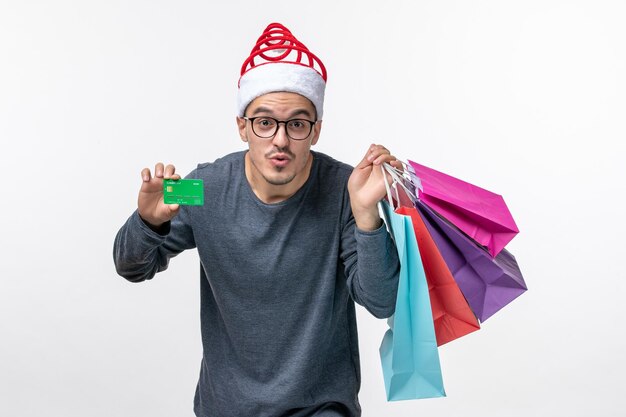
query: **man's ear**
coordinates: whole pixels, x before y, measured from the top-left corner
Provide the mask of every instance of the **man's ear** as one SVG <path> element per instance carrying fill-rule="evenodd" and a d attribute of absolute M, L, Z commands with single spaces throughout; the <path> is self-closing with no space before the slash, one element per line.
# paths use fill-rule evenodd
<path fill-rule="evenodd" d="M 240 137 L 243 142 L 248 142 L 246 127 L 246 120 L 241 117 L 237 116 L 236 119 L 237 124 Z"/>
<path fill-rule="evenodd" d="M 322 124 L 322 120 L 320 120 L 315 123 L 313 128 L 314 134 L 313 139 L 312 137 L 311 145 L 315 145 L 318 141 L 321 132 Z"/>

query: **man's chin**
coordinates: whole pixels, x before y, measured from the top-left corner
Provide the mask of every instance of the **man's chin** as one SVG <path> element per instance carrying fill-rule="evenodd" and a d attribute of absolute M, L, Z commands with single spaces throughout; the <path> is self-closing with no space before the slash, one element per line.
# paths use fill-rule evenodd
<path fill-rule="evenodd" d="M 291 182 L 292 182 L 295 177 L 295 175 L 291 175 L 288 174 L 284 175 L 263 176 L 266 182 L 272 185 L 279 186 L 285 185 L 290 183 Z"/>

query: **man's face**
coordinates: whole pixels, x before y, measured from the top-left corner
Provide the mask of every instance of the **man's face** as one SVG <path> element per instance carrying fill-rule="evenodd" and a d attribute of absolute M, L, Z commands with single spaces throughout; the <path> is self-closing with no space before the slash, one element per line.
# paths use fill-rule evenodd
<path fill-rule="evenodd" d="M 251 122 L 237 117 L 238 126 L 241 139 L 248 143 L 249 149 L 247 156 L 249 163 L 251 179 L 257 185 L 267 188 L 277 187 L 282 189 L 281 193 L 285 191 L 297 191 L 304 183 L 308 177 L 311 157 L 310 150 L 311 146 L 317 143 L 321 127 L 321 122 L 315 123 L 309 137 L 303 140 L 292 140 L 287 136 L 285 125 L 281 123 L 279 129 L 272 138 L 261 138 L 254 133 Z M 250 117 L 268 116 L 283 121 L 298 118 L 314 121 L 316 117 L 315 107 L 308 99 L 296 93 L 280 92 L 275 92 L 258 97 L 249 104 L 244 115 Z"/>

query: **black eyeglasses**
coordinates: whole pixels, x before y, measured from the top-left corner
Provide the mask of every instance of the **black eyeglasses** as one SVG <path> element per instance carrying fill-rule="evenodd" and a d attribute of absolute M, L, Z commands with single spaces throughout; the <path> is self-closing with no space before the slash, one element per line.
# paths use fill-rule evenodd
<path fill-rule="evenodd" d="M 257 117 L 250 117 L 243 116 L 242 118 L 251 122 L 253 131 L 258 137 L 265 138 L 271 138 L 276 134 L 281 123 L 285 124 L 286 133 L 289 138 L 295 140 L 305 140 L 310 136 L 313 126 L 316 122 L 304 119 L 292 119 L 285 121 L 280 121 L 274 118 L 265 116 Z"/>

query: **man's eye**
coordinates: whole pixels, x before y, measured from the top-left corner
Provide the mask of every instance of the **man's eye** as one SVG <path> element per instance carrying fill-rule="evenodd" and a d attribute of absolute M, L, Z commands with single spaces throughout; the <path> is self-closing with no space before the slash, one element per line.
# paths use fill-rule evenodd
<path fill-rule="evenodd" d="M 294 120 L 290 122 L 290 125 L 292 128 L 299 129 L 303 128 L 305 126 L 303 122 L 299 120 Z"/>
<path fill-rule="evenodd" d="M 262 127 L 269 127 L 273 126 L 274 123 L 273 120 L 269 119 L 260 119 L 256 122 Z"/>

